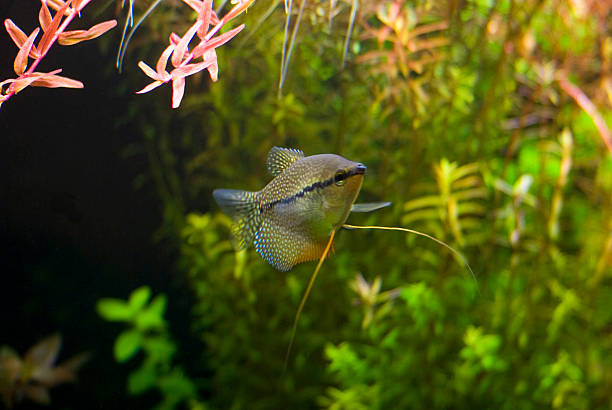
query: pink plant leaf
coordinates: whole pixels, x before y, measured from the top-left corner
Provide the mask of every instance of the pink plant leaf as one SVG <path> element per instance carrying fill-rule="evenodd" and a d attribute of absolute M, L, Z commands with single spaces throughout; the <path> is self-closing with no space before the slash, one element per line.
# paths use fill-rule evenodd
<path fill-rule="evenodd" d="M 206 52 L 203 57 L 204 61 L 210 61 L 211 65 L 207 67 L 210 76 L 212 81 L 215 82 L 218 80 L 218 63 L 217 59 L 216 50 L 215 49 L 211 49 Z"/>
<path fill-rule="evenodd" d="M 42 5 L 41 6 L 39 13 L 39 20 L 42 30 L 46 32 L 52 21 L 52 17 L 50 12 L 47 6 L 46 2 L 41 0 Z"/>
<path fill-rule="evenodd" d="M 138 64 L 138 66 L 146 75 L 155 80 L 159 77 L 158 76 L 157 72 L 150 67 L 145 63 L 145 62 L 141 61 Z"/>
<path fill-rule="evenodd" d="M 61 0 L 45 0 L 45 1 L 50 7 L 56 11 L 60 10 L 65 4 L 65 2 Z M 63 15 L 67 17 L 68 16 L 74 11 L 72 8 L 68 7 L 63 11 Z"/>
<path fill-rule="evenodd" d="M 155 80 L 157 81 L 152 82 L 142 89 L 136 92 L 137 94 L 141 94 L 146 93 L 158 87 L 163 84 L 164 84 L 164 82 L 159 80 Z"/>
<path fill-rule="evenodd" d="M 4 24 L 7 31 L 9 35 L 14 42 L 18 46 L 20 49 L 27 39 L 27 35 L 15 24 L 13 23 L 11 19 L 5 19 Z"/>
<path fill-rule="evenodd" d="M 158 79 L 166 78 L 170 74 L 166 71 L 166 67 L 171 54 L 172 54 L 176 47 L 177 46 L 170 44 L 164 51 L 161 55 L 157 63 L 156 68 Z"/>
<path fill-rule="evenodd" d="M 175 33 L 173 31 L 170 35 L 169 39 L 169 43 L 175 45 L 177 45 L 181 39 L 182 38 Z"/>
<path fill-rule="evenodd" d="M 200 63 L 190 64 L 176 68 L 170 73 L 173 78 L 182 77 L 186 77 L 194 74 L 203 70 L 215 62 L 211 61 L 205 61 Z"/>
<path fill-rule="evenodd" d="M 16 25 L 10 19 L 6 19 L 4 22 L 6 30 L 11 38 L 17 46 L 20 50 L 27 39 L 27 35 Z M 31 50 L 29 56 L 34 59 L 39 57 L 39 53 L 35 46 L 33 45 Z"/>
<path fill-rule="evenodd" d="M 202 8 L 198 15 L 198 20 L 202 21 L 202 26 L 199 28 L 197 33 L 199 38 L 202 39 L 204 38 L 208 30 L 211 18 L 212 6 L 212 0 L 204 0 L 202 4 Z"/>
<path fill-rule="evenodd" d="M 1 90 L 4 85 L 12 83 L 17 80 L 15 79 L 7 79 L 1 82 L 0 83 L 0 93 L 1 95 Z"/>
<path fill-rule="evenodd" d="M 71 45 L 98 37 L 116 26 L 117 23 L 116 20 L 110 20 L 95 25 L 87 30 L 81 30 L 67 31 L 59 34 L 58 39 L 59 44 L 64 45 Z"/>
<path fill-rule="evenodd" d="M 218 47 L 226 43 L 241 31 L 246 25 L 242 24 L 235 28 L 213 38 L 207 41 L 202 41 L 193 51 L 194 56 L 198 57 L 203 55 L 207 51 Z"/>
<path fill-rule="evenodd" d="M 210 65 L 207 69 L 211 78 L 212 81 L 215 82 L 218 80 L 218 64 L 216 61 Z"/>
<path fill-rule="evenodd" d="M 81 11 L 86 5 L 86 4 L 90 2 L 90 0 L 74 0 L 73 2 L 73 6 L 76 10 Z"/>
<path fill-rule="evenodd" d="M 182 99 L 184 94 L 185 84 L 185 77 L 174 77 L 172 83 L 173 90 L 172 103 L 172 108 L 178 108 Z"/>
<path fill-rule="evenodd" d="M 202 24 L 202 21 L 198 20 L 190 28 L 181 39 L 177 45 L 172 55 L 171 62 L 174 67 L 178 67 L 182 62 L 188 49 L 189 42 L 190 42 L 199 28 Z"/>
<path fill-rule="evenodd" d="M 63 18 L 64 11 L 68 8 L 72 0 L 68 0 L 68 2 L 63 4 L 63 6 L 59 8 L 57 12 L 53 18 L 47 30 L 42 37 L 38 45 L 38 48 L 41 55 L 46 54 L 51 45 L 52 40 L 56 33 L 60 25 Z"/>
<path fill-rule="evenodd" d="M 225 23 L 231 20 L 246 10 L 254 1 L 255 0 L 240 0 L 240 2 L 233 7 L 221 20 Z"/>
<path fill-rule="evenodd" d="M 183 2 L 190 6 L 193 10 L 199 13 L 201 10 L 202 1 L 198 0 L 183 0 Z"/>
<path fill-rule="evenodd" d="M 33 74 L 26 77 L 21 77 L 17 79 L 13 82 L 9 88 L 9 90 L 16 94 L 28 86 L 39 78 L 41 73 L 31 73 Z"/>
<path fill-rule="evenodd" d="M 214 10 L 211 10 L 211 17 L 210 24 L 215 25 L 217 25 L 220 21 L 220 20 L 216 14 Z"/>
<path fill-rule="evenodd" d="M 28 57 L 30 51 L 33 46 L 34 41 L 40 29 L 37 27 L 27 39 L 20 49 L 14 61 L 14 70 L 17 75 L 22 75 L 27 67 Z"/>
<path fill-rule="evenodd" d="M 77 80 L 49 73 L 45 75 L 34 81 L 31 85 L 40 87 L 55 88 L 61 87 L 66 88 L 84 88 L 83 83 Z"/>

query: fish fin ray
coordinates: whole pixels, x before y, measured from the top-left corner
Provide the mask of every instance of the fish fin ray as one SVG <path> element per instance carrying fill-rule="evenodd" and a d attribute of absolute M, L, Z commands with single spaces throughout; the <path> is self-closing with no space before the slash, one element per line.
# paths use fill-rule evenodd
<path fill-rule="evenodd" d="M 313 260 L 319 259 L 325 248 L 325 244 L 312 238 L 308 235 L 291 230 L 282 228 L 277 225 L 267 224 L 263 224 L 261 228 L 256 234 L 254 240 L 256 250 L 265 261 L 269 263 L 277 269 L 283 271 L 288 271 L 297 264 Z"/>
<path fill-rule="evenodd" d="M 233 240 L 233 244 L 236 250 L 241 250 L 247 248 L 251 243 L 261 225 L 261 216 L 260 203 L 257 196 L 257 192 L 228 189 L 218 189 L 213 191 L 213 195 L 217 203 L 225 213 L 231 216 L 234 222 L 232 228 Z"/>
<path fill-rule="evenodd" d="M 272 175 L 276 176 L 282 174 L 287 168 L 300 159 L 306 157 L 303 151 L 297 149 L 283 148 L 278 147 L 274 146 L 269 152 L 267 161 L 268 169 Z"/>
<path fill-rule="evenodd" d="M 391 205 L 393 203 L 389 202 L 374 202 L 370 203 L 363 203 L 353 204 L 351 210 L 351 212 L 369 212 L 377 210 Z"/>

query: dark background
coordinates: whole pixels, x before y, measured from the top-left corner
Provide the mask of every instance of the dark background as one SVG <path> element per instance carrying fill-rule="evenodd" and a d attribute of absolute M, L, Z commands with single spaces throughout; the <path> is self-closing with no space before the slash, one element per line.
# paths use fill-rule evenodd
<path fill-rule="evenodd" d="M 92 352 L 92 359 L 80 370 L 80 382 L 51 389 L 51 400 L 65 408 L 146 408 L 154 401 L 126 399 L 125 382 L 130 365 L 117 365 L 112 358 L 112 346 L 121 326 L 104 322 L 95 311 L 96 301 L 102 297 L 127 297 L 130 291 L 143 284 L 152 286 L 154 294 L 161 291 L 171 294 L 168 316 L 187 315 L 189 295 L 173 272 L 173 251 L 152 242 L 152 235 L 161 222 L 158 202 L 153 186 L 145 185 L 137 190 L 133 186 L 134 178 L 148 168 L 145 156 L 125 158 L 121 153 L 128 144 L 139 140 L 138 130 L 131 124 L 119 120 L 134 98 L 125 78 L 114 70 L 114 49 L 104 54 L 93 40 L 69 47 L 55 45 L 36 70 L 47 71 L 63 67 L 62 75 L 79 80 L 85 84 L 85 89 L 53 89 L 29 87 L 3 104 L 0 110 L 0 264 L 2 272 L 0 290 L 0 345 L 9 345 L 21 354 L 43 337 L 59 330 L 64 340 L 58 362 L 84 351 Z M 30 33 L 38 22 L 39 1 L 4 1 L 0 2 L 0 19 L 10 18 L 25 32 Z M 2 25 L 0 32 L 0 81 L 14 76 L 13 61 L 18 51 Z M 118 44 L 121 29 L 119 25 L 107 34 Z M 89 23 L 75 20 L 70 27 L 85 28 Z M 26 401 L 19 408 L 38 407 Z M 172 331 L 180 333 L 188 330 L 180 328 Z"/>

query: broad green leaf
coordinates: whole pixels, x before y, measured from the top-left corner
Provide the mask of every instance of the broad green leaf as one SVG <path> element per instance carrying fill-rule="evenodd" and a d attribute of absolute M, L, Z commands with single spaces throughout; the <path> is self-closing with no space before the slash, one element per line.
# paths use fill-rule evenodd
<path fill-rule="evenodd" d="M 137 395 L 142 393 L 154 387 L 156 382 L 157 376 L 157 372 L 155 368 L 152 363 L 145 362 L 141 367 L 131 373 L 128 378 L 128 392 L 132 395 Z"/>
<path fill-rule="evenodd" d="M 176 351 L 176 345 L 170 340 L 166 337 L 159 336 L 161 337 L 150 338 L 144 341 L 143 342 L 143 348 L 149 356 L 149 358 L 155 362 L 162 363 L 170 363 Z"/>
<path fill-rule="evenodd" d="M 137 353 L 141 346 L 142 340 L 141 335 L 138 331 L 134 330 L 128 330 L 121 333 L 118 337 L 115 342 L 114 349 L 114 353 L 115 359 L 119 362 L 124 362 L 128 360 L 132 357 Z"/>
<path fill-rule="evenodd" d="M 149 299 L 151 295 L 151 289 L 147 286 L 142 286 L 132 292 L 129 298 L 129 305 L 132 310 L 136 312 L 140 310 L 145 306 Z"/>
<path fill-rule="evenodd" d="M 136 317 L 136 324 L 137 328 L 144 331 L 147 330 L 162 329 L 165 325 L 165 321 L 163 317 L 165 311 L 167 298 L 162 294 L 155 297 L 149 306 L 142 310 Z"/>
<path fill-rule="evenodd" d="M 130 306 L 124 301 L 119 299 L 109 298 L 104 298 L 99 300 L 97 304 L 97 308 L 98 314 L 108 321 L 124 321 L 126 322 L 132 320 L 134 313 Z"/>

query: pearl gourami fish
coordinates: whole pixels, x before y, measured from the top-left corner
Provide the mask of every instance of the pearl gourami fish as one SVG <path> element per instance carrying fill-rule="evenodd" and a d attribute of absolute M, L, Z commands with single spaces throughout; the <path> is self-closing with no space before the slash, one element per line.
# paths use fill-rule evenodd
<path fill-rule="evenodd" d="M 305 156 L 301 150 L 273 147 L 268 154 L 268 169 L 274 177 L 262 190 L 255 192 L 227 189 L 217 189 L 212 194 L 223 211 L 232 217 L 234 222 L 232 229 L 235 249 L 242 250 L 252 243 L 263 259 L 279 270 L 287 271 L 299 263 L 317 259 L 322 256 L 331 234 L 341 228 L 351 212 L 368 212 L 390 205 L 389 202 L 354 204 L 363 182 L 366 166 L 334 154 L 324 154 Z"/>

